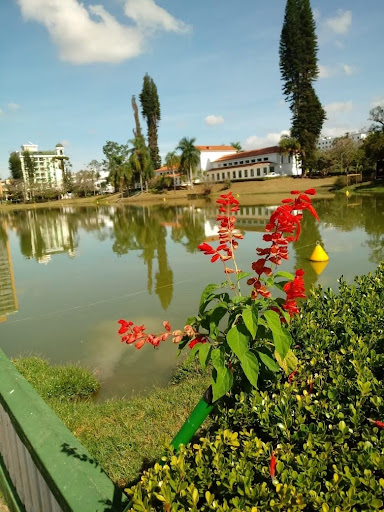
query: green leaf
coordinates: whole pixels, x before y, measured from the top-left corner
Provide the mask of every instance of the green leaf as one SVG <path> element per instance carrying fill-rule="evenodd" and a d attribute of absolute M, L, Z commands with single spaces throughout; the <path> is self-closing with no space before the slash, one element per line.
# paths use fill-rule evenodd
<path fill-rule="evenodd" d="M 224 349 L 222 348 L 220 349 L 212 349 L 211 355 L 212 363 L 214 367 L 214 371 L 212 373 L 212 382 L 213 402 L 217 401 L 217 400 L 223 396 L 231 389 L 233 382 L 233 377 L 232 373 L 229 369 L 225 364 Z"/>
<path fill-rule="evenodd" d="M 204 343 L 206 344 L 201 344 L 202 346 L 200 347 L 199 354 L 199 358 L 202 369 L 205 370 L 210 359 L 210 354 L 212 347 L 210 343 Z"/>
<path fill-rule="evenodd" d="M 282 328 L 279 315 L 275 312 L 270 310 L 263 313 L 263 314 L 272 333 L 273 339 L 275 346 L 276 351 L 283 360 L 290 348 L 291 342 L 291 337 L 289 333 L 286 329 Z"/>
<path fill-rule="evenodd" d="M 277 351 L 275 351 L 275 356 L 278 363 L 287 375 L 289 374 L 296 369 L 298 364 L 298 360 L 297 358 L 291 349 L 290 348 L 284 357 L 283 359 Z"/>
<path fill-rule="evenodd" d="M 275 278 L 278 277 L 283 277 L 291 281 L 293 280 L 295 276 L 292 274 L 288 272 L 284 271 L 279 271 L 275 273 Z"/>
<path fill-rule="evenodd" d="M 257 330 L 258 324 L 258 315 L 256 310 L 252 308 L 248 308 L 246 309 L 245 309 L 242 315 L 243 320 L 246 327 L 250 333 L 253 339 L 256 337 Z"/>
<path fill-rule="evenodd" d="M 187 363 L 191 362 L 199 351 L 202 345 L 205 345 L 201 343 L 197 343 L 197 344 L 193 346 L 193 347 L 188 355 L 186 362 Z"/>
<path fill-rule="evenodd" d="M 240 272 L 240 273 L 236 275 L 238 281 L 242 280 L 243 279 L 252 275 L 252 273 L 248 272 Z"/>
<path fill-rule="evenodd" d="M 199 307 L 199 312 L 202 313 L 207 305 L 214 297 L 213 291 L 219 288 L 219 285 L 215 284 L 208 284 L 204 289 L 201 296 Z"/>
<path fill-rule="evenodd" d="M 259 372 L 259 364 L 256 356 L 252 352 L 248 350 L 248 351 L 244 353 L 240 359 L 240 363 L 245 375 L 253 387 L 257 388 L 257 384 Z"/>
<path fill-rule="evenodd" d="M 243 324 L 239 324 L 232 327 L 228 332 L 226 337 L 228 345 L 238 358 L 240 361 L 243 356 L 249 349 L 249 334 L 246 330 Z"/>
<path fill-rule="evenodd" d="M 277 372 L 280 370 L 280 366 L 278 365 L 274 359 L 273 359 L 267 354 L 261 351 L 257 351 L 257 354 L 262 362 L 269 370 L 273 372 Z"/>
<path fill-rule="evenodd" d="M 232 303 L 235 304 L 237 304 L 245 302 L 248 300 L 248 297 L 242 296 L 234 296 L 232 299 Z"/>

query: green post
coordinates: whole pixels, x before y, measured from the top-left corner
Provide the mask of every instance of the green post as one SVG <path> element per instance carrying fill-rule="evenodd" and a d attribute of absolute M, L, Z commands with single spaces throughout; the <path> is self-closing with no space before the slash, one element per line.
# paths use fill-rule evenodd
<path fill-rule="evenodd" d="M 212 399 L 212 389 L 210 386 L 204 394 L 202 398 L 195 407 L 181 428 L 172 441 L 171 444 L 176 451 L 179 449 L 180 444 L 186 445 L 191 440 L 193 436 L 211 412 L 213 410 Z"/>

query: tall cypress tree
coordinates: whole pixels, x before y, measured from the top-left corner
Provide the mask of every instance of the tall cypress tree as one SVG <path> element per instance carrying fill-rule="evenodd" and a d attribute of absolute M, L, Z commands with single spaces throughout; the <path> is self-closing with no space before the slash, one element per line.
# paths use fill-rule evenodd
<path fill-rule="evenodd" d="M 147 73 L 143 80 L 143 84 L 142 91 L 139 96 L 142 108 L 142 116 L 146 119 L 148 132 L 148 145 L 150 152 L 152 162 L 155 169 L 159 168 L 161 165 L 161 159 L 159 154 L 158 141 L 158 124 L 161 118 L 160 104 L 156 86 L 152 78 Z"/>
<path fill-rule="evenodd" d="M 289 104 L 292 114 L 291 136 L 297 139 L 301 148 L 299 152 L 303 171 L 305 171 L 312 160 L 318 138 L 320 135 L 323 123 L 326 117 L 325 112 L 313 87 L 313 82 L 317 79 L 319 71 L 317 61 L 317 53 L 318 49 L 315 24 L 309 0 L 287 0 L 284 21 L 281 34 L 279 54 L 280 54 L 280 69 L 283 82 L 283 92 Z"/>
<path fill-rule="evenodd" d="M 12 178 L 16 180 L 24 178 L 23 177 L 23 176 L 20 157 L 19 156 L 17 152 L 13 152 L 10 154 L 9 161 L 9 168 L 11 175 Z"/>

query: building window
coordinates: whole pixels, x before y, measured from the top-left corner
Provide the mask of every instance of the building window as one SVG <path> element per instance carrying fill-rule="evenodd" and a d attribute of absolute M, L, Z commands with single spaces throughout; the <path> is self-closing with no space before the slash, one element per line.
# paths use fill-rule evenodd
<path fill-rule="evenodd" d="M 282 165 L 284 162 L 283 155 L 281 155 L 280 162 Z"/>
<path fill-rule="evenodd" d="M 253 159 L 252 158 L 251 163 L 255 163 L 256 161 L 257 160 Z"/>
<path fill-rule="evenodd" d="M 251 177 L 254 177 L 254 169 L 251 169 Z"/>
<path fill-rule="evenodd" d="M 232 163 L 228 163 L 228 166 L 232 166 Z"/>
<path fill-rule="evenodd" d="M 264 157 L 263 159 L 264 161 L 268 161 L 268 157 Z"/>
<path fill-rule="evenodd" d="M 230 179 L 230 172 L 228 172 L 227 175 L 227 179 Z"/>
<path fill-rule="evenodd" d="M 271 166 L 270 168 L 270 172 L 274 172 L 274 166 Z"/>
<path fill-rule="evenodd" d="M 257 176 L 260 176 L 260 168 L 257 168 Z"/>
<path fill-rule="evenodd" d="M 249 160 L 246 160 L 245 163 L 249 163 Z"/>
<path fill-rule="evenodd" d="M 258 158 L 257 161 L 260 162 L 263 160 L 260 158 Z"/>
<path fill-rule="evenodd" d="M 242 172 L 240 169 L 238 172 L 238 177 L 241 178 L 242 178 Z"/>
<path fill-rule="evenodd" d="M 222 180 L 226 179 L 225 178 L 225 174 L 223 171 L 222 176 Z"/>
<path fill-rule="evenodd" d="M 264 175 L 267 175 L 268 173 L 268 168 L 266 167 L 264 167 L 263 170 Z"/>
<path fill-rule="evenodd" d="M 243 164 L 244 162 L 245 161 L 240 161 L 239 164 Z"/>
<path fill-rule="evenodd" d="M 222 165 L 225 167 L 228 165 L 226 163 Z"/>
<path fill-rule="evenodd" d="M 236 180 L 236 171 L 233 171 L 232 175 L 234 180 L 235 178 Z"/>
<path fill-rule="evenodd" d="M 244 173 L 244 177 L 247 178 L 248 176 L 248 170 L 245 170 Z"/>

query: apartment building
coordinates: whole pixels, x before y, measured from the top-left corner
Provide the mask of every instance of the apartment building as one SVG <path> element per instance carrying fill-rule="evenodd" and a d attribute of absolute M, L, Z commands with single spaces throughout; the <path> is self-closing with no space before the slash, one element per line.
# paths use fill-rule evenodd
<path fill-rule="evenodd" d="M 21 150 L 18 154 L 20 158 L 24 181 L 28 183 L 30 182 L 25 164 L 25 153 L 28 152 L 34 163 L 35 172 L 34 173 L 34 183 L 39 184 L 58 189 L 62 188 L 63 182 L 63 173 L 62 169 L 66 158 L 63 145 L 59 143 L 56 146 L 54 150 L 50 150 L 38 151 L 38 145 L 31 143 L 21 145 Z"/>

